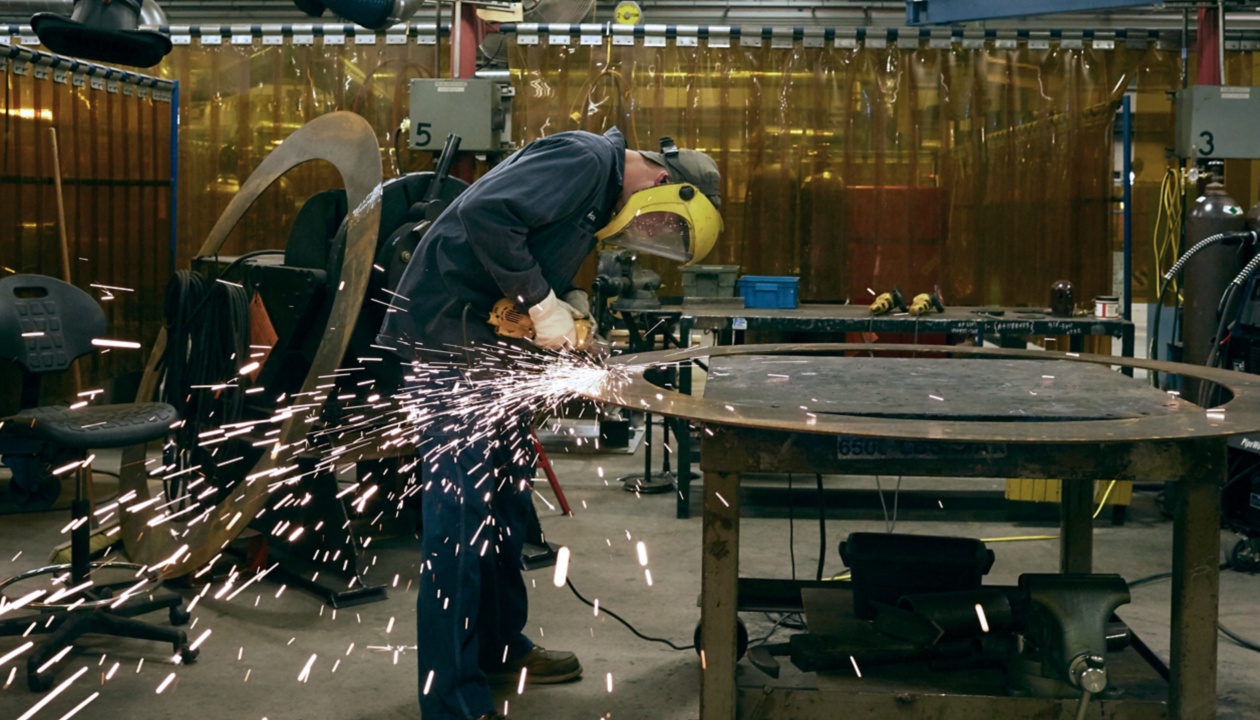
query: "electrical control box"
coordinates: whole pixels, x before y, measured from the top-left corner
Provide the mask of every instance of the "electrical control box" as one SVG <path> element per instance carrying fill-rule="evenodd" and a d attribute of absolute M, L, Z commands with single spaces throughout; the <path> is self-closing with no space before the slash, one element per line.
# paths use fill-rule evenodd
<path fill-rule="evenodd" d="M 439 78 L 435 79 L 413 79 L 410 84 L 410 125 L 408 147 L 412 149 L 437 151 L 441 150 L 448 134 L 454 133 L 461 137 L 459 150 L 477 152 L 500 152 L 511 149 L 510 128 L 511 100 L 515 92 L 510 85 L 491 78 Z"/>
<path fill-rule="evenodd" d="M 1260 87 L 1230 86 L 1197 86 L 1177 91 L 1175 97 L 1177 115 L 1176 130 L 1176 155 L 1188 159 L 1260 159 L 1260 133 L 1255 132 L 1260 116 Z"/>

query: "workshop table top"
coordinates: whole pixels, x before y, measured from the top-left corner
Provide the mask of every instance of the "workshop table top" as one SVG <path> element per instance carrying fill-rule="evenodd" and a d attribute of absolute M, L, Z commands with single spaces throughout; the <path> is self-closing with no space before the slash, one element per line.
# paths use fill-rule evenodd
<path fill-rule="evenodd" d="M 703 396 L 710 401 L 733 402 L 777 408 L 801 409 L 809 412 L 877 418 L 936 419 L 960 421 L 1004 421 L 1109 420 L 1167 416 L 1182 412 L 1202 414 L 1203 409 L 1144 383 L 1133 380 L 1100 365 L 1056 360 L 917 358 L 741 355 L 712 358 Z"/>
<path fill-rule="evenodd" d="M 1096 355 L 979 347 L 882 344 L 781 344 L 775 345 L 703 346 L 618 356 L 609 361 L 610 379 L 579 392 L 592 400 L 711 425 L 753 431 L 780 431 L 824 435 L 848 435 L 953 442 L 1070 443 L 1178 443 L 1260 432 L 1260 380 L 1255 375 L 1168 362 Z M 1228 400 L 1215 407 L 1201 407 L 1109 370 L 1113 367 L 1146 369 L 1219 384 Z M 727 378 L 715 376 L 703 396 L 689 395 L 655 386 L 645 374 L 658 365 L 684 365 L 697 361 L 727 373 Z M 797 388 L 791 381 L 793 373 L 739 370 L 750 367 L 730 359 L 743 356 L 770 356 L 752 364 L 796 359 L 800 384 L 817 383 L 814 389 Z M 915 366 L 899 358 L 925 363 L 919 378 L 901 369 Z M 821 377 L 802 375 L 811 364 Z M 1043 380 L 1054 390 L 1042 397 Z M 957 368 L 951 365 L 927 366 L 959 359 Z M 951 397 L 961 404 L 955 411 Z"/>

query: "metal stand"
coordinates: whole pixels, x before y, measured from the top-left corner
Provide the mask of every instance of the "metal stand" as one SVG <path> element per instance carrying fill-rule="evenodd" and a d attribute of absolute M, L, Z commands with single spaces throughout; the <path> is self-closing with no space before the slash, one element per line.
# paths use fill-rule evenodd
<path fill-rule="evenodd" d="M 269 554 L 276 554 L 277 565 L 267 578 L 296 586 L 321 598 L 326 604 L 335 609 L 384 600 L 387 594 L 385 585 L 367 585 L 358 567 L 361 548 L 343 501 L 337 498 L 338 491 L 335 477 L 329 472 L 314 472 L 314 458 L 302 457 L 298 461 L 305 478 L 300 482 L 313 499 L 308 503 L 276 507 L 250 524 L 260 532 L 258 543 L 251 542 L 248 561 L 253 567 L 261 567 Z M 323 527 L 304 535 L 301 547 L 303 556 L 281 545 L 273 546 L 269 541 L 276 526 L 286 521 L 297 527 Z M 319 582 L 320 575 L 338 579 L 335 583 Z M 313 558 L 305 555 L 313 548 Z"/>
<path fill-rule="evenodd" d="M 671 469 L 668 450 L 663 452 L 663 466 L 661 472 L 652 472 L 652 430 L 653 416 L 648 413 L 645 417 L 644 444 L 644 473 L 624 475 L 617 479 L 623 483 L 623 489 L 629 492 L 648 494 L 656 494 L 673 491 L 677 485 L 677 478 Z M 663 419 L 663 444 L 667 449 L 669 440 L 669 419 Z"/>

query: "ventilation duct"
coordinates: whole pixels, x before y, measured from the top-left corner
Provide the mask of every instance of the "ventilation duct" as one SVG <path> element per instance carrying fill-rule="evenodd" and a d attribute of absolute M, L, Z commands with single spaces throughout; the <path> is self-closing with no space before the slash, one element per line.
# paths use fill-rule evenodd
<path fill-rule="evenodd" d="M 154 31 L 138 30 L 141 23 L 154 26 L 167 24 L 165 15 L 153 0 L 73 0 L 69 18 L 62 11 L 67 3 L 62 0 L 49 0 L 29 20 L 42 45 L 59 54 L 112 64 L 147 67 L 157 64 L 171 49 L 171 40 L 165 35 Z M 24 0 L 16 4 L 38 6 L 42 3 Z"/>

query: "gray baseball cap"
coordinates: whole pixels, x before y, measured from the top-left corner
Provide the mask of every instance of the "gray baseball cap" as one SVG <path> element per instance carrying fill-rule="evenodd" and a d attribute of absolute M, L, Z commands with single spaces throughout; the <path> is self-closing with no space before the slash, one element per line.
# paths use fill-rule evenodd
<path fill-rule="evenodd" d="M 680 151 L 669 137 L 663 137 L 661 141 L 662 151 L 638 151 L 642 156 L 668 170 L 670 182 L 685 182 L 696 186 L 715 206 L 720 208 L 721 179 L 717 164 L 707 155 L 699 151 L 686 149 Z"/>

